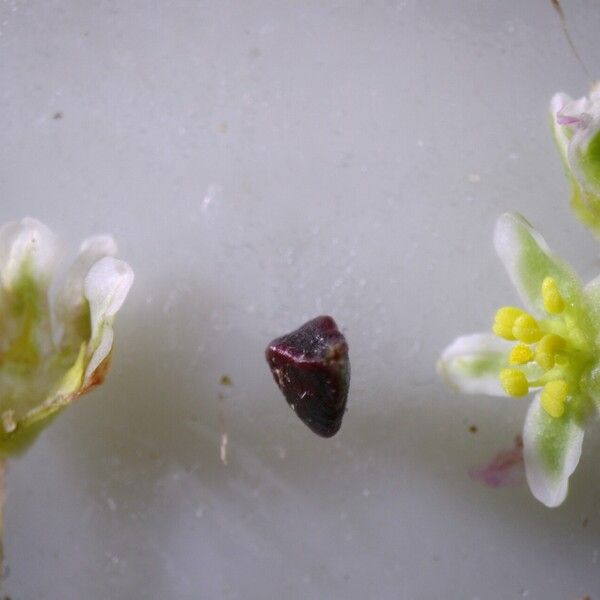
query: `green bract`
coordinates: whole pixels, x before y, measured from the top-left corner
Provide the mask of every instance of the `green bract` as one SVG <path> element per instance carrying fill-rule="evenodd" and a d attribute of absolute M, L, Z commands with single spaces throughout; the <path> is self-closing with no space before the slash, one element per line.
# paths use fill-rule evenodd
<path fill-rule="evenodd" d="M 495 247 L 527 310 L 510 306 L 501 308 L 496 314 L 493 329 L 495 335 L 483 333 L 458 337 L 443 353 L 438 364 L 438 371 L 450 385 L 464 393 L 521 396 L 537 390 L 526 417 L 523 436 L 526 474 L 530 488 L 535 497 L 548 506 L 558 506 L 566 498 L 569 477 L 579 461 L 584 427 L 600 406 L 600 278 L 584 287 L 569 265 L 552 254 L 545 241 L 523 217 L 508 212 L 498 219 L 494 236 Z"/>
<path fill-rule="evenodd" d="M 60 252 L 59 242 L 49 229 L 37 221 L 29 218 L 9 223 L 0 228 L 0 459 L 23 451 L 59 411 L 103 380 L 108 369 L 113 340 L 113 318 L 124 301 L 133 281 L 133 272 L 128 264 L 115 258 L 117 246 L 111 236 L 95 236 L 83 242 L 76 260 L 52 303 L 49 299 L 49 289 Z"/>
<path fill-rule="evenodd" d="M 589 96 L 574 100 L 564 93 L 557 93 L 551 100 L 551 114 L 554 136 L 564 162 L 572 190 L 571 202 L 576 215 L 600 237 L 600 87 L 595 85 Z"/>

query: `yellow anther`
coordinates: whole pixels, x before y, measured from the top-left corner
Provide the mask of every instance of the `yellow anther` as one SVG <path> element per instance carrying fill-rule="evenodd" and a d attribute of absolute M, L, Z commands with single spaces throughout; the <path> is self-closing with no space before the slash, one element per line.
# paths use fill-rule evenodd
<path fill-rule="evenodd" d="M 543 334 L 536 320 L 531 315 L 524 313 L 515 320 L 512 329 L 512 335 L 518 340 L 524 343 L 529 344 L 537 342 L 542 338 Z"/>
<path fill-rule="evenodd" d="M 524 314 L 524 311 L 515 307 L 506 306 L 499 309 L 496 313 L 492 331 L 499 337 L 509 340 L 515 340 L 512 331 L 513 326 L 517 318 Z"/>
<path fill-rule="evenodd" d="M 516 365 L 525 364 L 529 362 L 534 358 L 534 354 L 531 348 L 524 344 L 520 343 L 513 347 L 509 356 L 509 363 L 512 365 Z"/>
<path fill-rule="evenodd" d="M 541 404 L 545 411 L 551 416 L 555 418 L 559 418 L 564 414 L 565 408 L 565 403 L 568 393 L 568 385 L 566 381 L 558 379 L 547 383 L 544 387 L 541 394 Z"/>
<path fill-rule="evenodd" d="M 565 306 L 565 302 L 558 289 L 557 283 L 555 279 L 551 277 L 546 277 L 542 283 L 542 295 L 544 307 L 547 312 L 551 314 L 558 314 L 564 311 Z"/>
<path fill-rule="evenodd" d="M 529 390 L 529 385 L 524 373 L 517 369 L 503 369 L 499 376 L 501 384 L 505 392 L 510 396 L 524 396 L 528 394 Z"/>
<path fill-rule="evenodd" d="M 554 334 L 547 334 L 539 341 L 536 348 L 535 359 L 540 366 L 546 370 L 550 370 L 554 367 L 557 353 L 565 348 L 566 344 L 565 339 L 558 335 Z"/>

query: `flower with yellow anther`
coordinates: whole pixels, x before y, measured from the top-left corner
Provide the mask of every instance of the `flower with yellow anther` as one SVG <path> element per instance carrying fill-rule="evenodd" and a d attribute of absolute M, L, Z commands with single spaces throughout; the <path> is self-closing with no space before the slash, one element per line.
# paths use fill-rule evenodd
<path fill-rule="evenodd" d="M 596 83 L 592 88 L 589 96 L 574 100 L 564 93 L 555 94 L 551 102 L 551 117 L 555 141 L 560 151 L 572 191 L 571 204 L 578 217 L 600 237 L 600 84 Z"/>
<path fill-rule="evenodd" d="M 600 405 L 600 278 L 584 287 L 570 266 L 552 254 L 543 238 L 519 215 L 508 213 L 500 217 L 496 226 L 494 238 L 496 249 L 520 295 L 524 308 L 505 306 L 496 311 L 490 334 L 482 333 L 459 337 L 444 351 L 438 364 L 438 370 L 449 384 L 466 393 L 484 393 L 500 396 L 524 397 L 534 390 L 536 395 L 528 410 L 523 433 L 525 466 L 528 482 L 534 495 L 548 506 L 558 506 L 566 498 L 569 477 L 575 468 L 580 456 L 584 426 Z"/>
<path fill-rule="evenodd" d="M 564 411 L 568 387 L 567 380 L 575 380 L 581 375 L 581 365 L 589 361 L 587 346 L 579 344 L 582 333 L 573 319 L 568 318 L 571 312 L 561 294 L 555 277 L 548 276 L 543 279 L 540 292 L 544 309 L 547 313 L 546 318 L 539 321 L 525 311 L 512 307 L 504 307 L 498 310 L 492 327 L 493 332 L 499 337 L 509 341 L 519 340 L 509 353 L 508 362 L 512 367 L 501 370 L 499 376 L 502 387 L 507 395 L 517 397 L 528 395 L 530 387 L 542 387 L 541 404 L 548 414 L 556 418 L 561 417 Z M 543 374 L 534 371 L 534 366 L 526 367 L 530 363 L 534 363 L 543 370 Z M 499 327 L 497 323 L 505 323 L 504 327 Z M 560 331 L 563 335 L 552 332 Z M 512 321 L 512 327 L 507 326 Z"/>

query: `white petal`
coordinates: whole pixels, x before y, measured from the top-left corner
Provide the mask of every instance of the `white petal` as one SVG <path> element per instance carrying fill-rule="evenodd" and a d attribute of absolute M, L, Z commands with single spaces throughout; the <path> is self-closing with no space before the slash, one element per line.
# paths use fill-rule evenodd
<path fill-rule="evenodd" d="M 93 341 L 98 334 L 101 323 L 115 315 L 123 303 L 133 282 L 134 276 L 133 271 L 127 263 L 112 257 L 105 257 L 93 264 L 86 277 L 84 283 L 84 290 L 85 296 L 89 302 L 90 308 L 92 331 L 91 337 Z"/>
<path fill-rule="evenodd" d="M 0 270 L 3 287 L 11 288 L 21 275 L 23 268 L 27 268 L 32 277 L 41 285 L 48 286 L 61 253 L 61 248 L 58 238 L 52 233 L 50 229 L 38 221 L 30 218 L 26 218 L 19 222 L 9 222 L 0 229 Z"/>
<path fill-rule="evenodd" d="M 551 115 L 555 117 L 565 106 L 572 102 L 572 98 L 567 94 L 562 92 L 558 92 L 552 97 L 550 105 Z"/>
<path fill-rule="evenodd" d="M 114 256 L 118 250 L 117 244 L 113 237 L 109 234 L 98 234 L 87 238 L 80 244 L 80 256 L 86 254 L 92 253 L 101 256 Z"/>
<path fill-rule="evenodd" d="M 438 372 L 450 386 L 464 393 L 473 394 L 485 394 L 495 396 L 507 396 L 500 384 L 498 371 L 507 366 L 507 358 L 512 344 L 491 334 L 479 333 L 460 337 L 444 350 L 437 364 Z"/>
<path fill-rule="evenodd" d="M 544 278 L 550 276 L 556 280 L 561 294 L 570 303 L 578 305 L 581 301 L 581 284 L 577 276 L 568 264 L 552 254 L 544 239 L 522 216 L 515 213 L 505 213 L 498 218 L 494 234 L 495 248 L 523 301 L 532 312 L 539 314 L 544 314 L 543 302 L 541 288 Z"/>
<path fill-rule="evenodd" d="M 84 288 L 85 278 L 93 265 L 105 256 L 114 256 L 117 252 L 117 246 L 113 237 L 109 235 L 98 235 L 86 239 L 81 245 L 79 254 L 69 271 L 64 284 L 57 295 L 56 306 L 58 313 L 64 321 L 75 314 L 85 301 Z"/>
<path fill-rule="evenodd" d="M 531 403 L 525 421 L 523 437 L 526 474 L 530 489 L 535 497 L 549 508 L 559 506 L 564 500 L 568 491 L 568 479 L 575 469 L 580 459 L 584 431 L 576 421 L 570 417 L 568 411 L 559 419 L 551 417 L 542 407 L 539 393 Z"/>

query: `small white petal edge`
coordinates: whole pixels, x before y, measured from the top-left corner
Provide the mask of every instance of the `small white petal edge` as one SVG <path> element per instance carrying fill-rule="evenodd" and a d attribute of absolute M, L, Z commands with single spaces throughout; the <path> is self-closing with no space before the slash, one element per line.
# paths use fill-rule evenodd
<path fill-rule="evenodd" d="M 506 366 L 506 359 L 511 347 L 510 343 L 491 334 L 483 333 L 476 333 L 456 338 L 443 352 L 437 364 L 437 371 L 447 383 L 456 390 L 469 394 L 483 394 L 495 396 L 506 396 L 499 380 L 499 371 Z"/>

